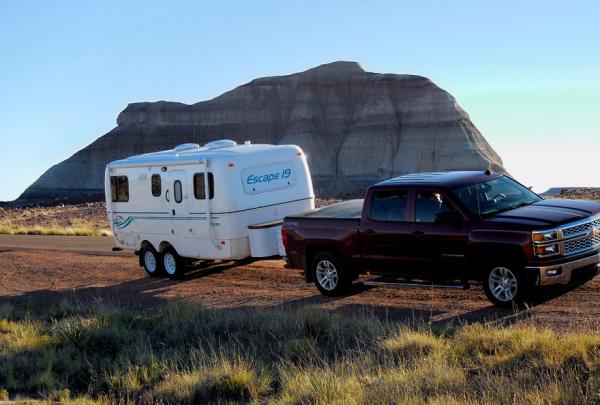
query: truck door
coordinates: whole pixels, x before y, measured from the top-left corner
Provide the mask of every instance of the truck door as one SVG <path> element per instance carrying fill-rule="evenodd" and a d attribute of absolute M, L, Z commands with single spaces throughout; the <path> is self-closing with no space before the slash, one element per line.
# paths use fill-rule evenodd
<path fill-rule="evenodd" d="M 411 233 L 412 226 L 410 214 L 409 190 L 378 190 L 373 192 L 368 209 L 363 215 L 360 228 L 360 240 L 362 248 L 364 270 L 378 274 L 409 274 L 414 263 L 412 250 L 413 237 Z"/>
<path fill-rule="evenodd" d="M 165 194 L 165 198 L 169 207 L 171 216 L 171 231 L 177 244 L 175 248 L 180 255 L 185 255 L 187 250 L 183 243 L 189 227 L 189 193 L 186 173 L 182 170 L 174 170 L 169 172 L 169 178 Z"/>
<path fill-rule="evenodd" d="M 468 243 L 468 237 L 464 219 L 458 210 L 441 192 L 421 190 L 415 192 L 415 221 L 412 228 L 412 232 L 415 238 L 414 245 L 414 250 L 418 266 L 424 272 L 433 277 L 450 278 L 461 277 L 466 274 L 466 254 Z"/>

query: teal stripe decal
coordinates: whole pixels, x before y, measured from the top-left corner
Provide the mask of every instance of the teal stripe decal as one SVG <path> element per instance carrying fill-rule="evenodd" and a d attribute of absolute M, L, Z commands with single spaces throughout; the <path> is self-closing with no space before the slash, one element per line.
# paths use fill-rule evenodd
<path fill-rule="evenodd" d="M 188 216 L 184 217 L 177 217 L 179 216 L 172 217 L 162 216 L 164 217 L 148 216 L 129 216 L 125 218 L 119 215 L 113 222 L 114 226 L 118 229 L 124 229 L 128 227 L 132 223 L 137 220 L 164 220 L 189 221 L 193 221 L 198 220 L 203 221 L 207 219 L 207 216 L 201 217 L 192 217 Z M 211 217 L 211 219 L 218 219 L 218 217 Z"/>

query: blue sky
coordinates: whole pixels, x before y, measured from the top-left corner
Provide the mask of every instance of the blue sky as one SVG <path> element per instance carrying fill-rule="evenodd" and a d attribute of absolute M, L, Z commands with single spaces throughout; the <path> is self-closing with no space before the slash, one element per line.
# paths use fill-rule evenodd
<path fill-rule="evenodd" d="M 592 1 L 421 1 L 417 2 L 333 1 L 162 1 L 0 1 L 0 7 L 0 200 L 14 199 L 51 165 L 58 163 L 114 127 L 117 114 L 130 102 L 168 100 L 190 103 L 208 99 L 257 77 L 291 73 L 336 60 L 356 60 L 368 71 L 425 75 L 455 96 L 490 143 L 502 155 L 507 169 L 515 176 L 538 190 L 554 185 L 600 185 L 598 163 L 600 151 L 600 2 Z"/>

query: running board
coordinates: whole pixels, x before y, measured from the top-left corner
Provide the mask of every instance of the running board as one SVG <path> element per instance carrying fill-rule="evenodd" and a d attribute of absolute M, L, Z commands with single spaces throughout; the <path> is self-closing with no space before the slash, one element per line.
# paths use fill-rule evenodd
<path fill-rule="evenodd" d="M 469 283 L 457 284 L 453 284 L 447 283 L 437 284 L 422 282 L 400 281 L 393 280 L 382 278 L 377 278 L 375 279 L 367 280 L 363 281 L 363 285 L 372 286 L 394 287 L 403 288 L 409 287 L 416 288 L 437 288 L 456 289 L 460 289 L 465 290 L 470 288 Z"/>

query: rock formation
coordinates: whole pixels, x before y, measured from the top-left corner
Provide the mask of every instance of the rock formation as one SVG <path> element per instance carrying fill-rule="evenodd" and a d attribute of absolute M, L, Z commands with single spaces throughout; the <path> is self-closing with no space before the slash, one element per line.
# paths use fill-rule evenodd
<path fill-rule="evenodd" d="M 103 194 L 104 167 L 107 162 L 135 154 L 172 148 L 176 145 L 191 142 L 203 144 L 216 139 L 250 140 L 254 143 L 297 144 L 307 153 L 317 196 L 326 197 L 360 194 L 368 184 L 397 175 L 420 171 L 486 169 L 503 171 L 502 162 L 451 95 L 426 78 L 412 75 L 371 73 L 364 71 L 356 62 L 335 62 L 290 75 L 256 79 L 210 100 L 190 105 L 166 101 L 133 103 L 119 114 L 115 128 L 66 160 L 50 168 L 18 198 L 23 201 L 58 199 L 93 199 Z"/>

